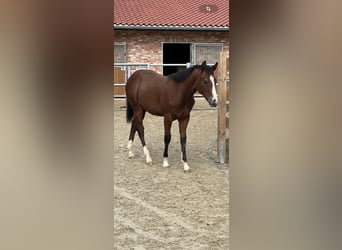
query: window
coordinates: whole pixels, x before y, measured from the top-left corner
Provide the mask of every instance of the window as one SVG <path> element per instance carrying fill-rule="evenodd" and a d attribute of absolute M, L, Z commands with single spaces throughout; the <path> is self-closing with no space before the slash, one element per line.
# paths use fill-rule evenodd
<path fill-rule="evenodd" d="M 201 64 L 205 59 L 207 63 L 208 64 L 214 64 L 219 61 L 220 55 L 220 51 L 224 50 L 223 49 L 223 44 L 219 43 L 194 43 L 193 46 L 193 55 L 194 63 L 197 64 Z"/>
<path fill-rule="evenodd" d="M 125 63 L 126 61 L 126 43 L 114 43 L 114 63 Z"/>
<path fill-rule="evenodd" d="M 114 96 L 125 96 L 125 91 L 124 84 L 126 81 L 126 72 L 125 67 L 114 67 Z M 124 43 L 114 43 L 114 63 L 125 63 L 126 61 L 126 44 Z"/>
<path fill-rule="evenodd" d="M 191 60 L 191 43 L 163 43 L 163 64 L 185 64 L 190 62 Z M 178 66 L 163 66 L 163 73 L 164 75 L 168 75 L 176 72 L 180 70 L 186 69 L 186 67 Z"/>

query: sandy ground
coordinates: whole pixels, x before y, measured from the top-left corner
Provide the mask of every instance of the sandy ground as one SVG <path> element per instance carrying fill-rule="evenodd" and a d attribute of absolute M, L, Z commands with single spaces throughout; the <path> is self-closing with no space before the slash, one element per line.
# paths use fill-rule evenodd
<path fill-rule="evenodd" d="M 173 122 L 171 142 L 169 148 L 169 168 L 162 168 L 163 155 L 163 118 L 146 114 L 144 121 L 146 142 L 154 164 L 146 164 L 140 141 L 136 134 L 133 149 L 135 156 L 132 160 L 128 158 L 127 143 L 130 127 L 125 120 L 125 99 L 114 100 L 114 249 L 228 249 L 229 212 L 229 203 L 228 166 L 216 163 L 217 110 L 210 108 L 204 99 L 198 99 L 192 112 L 187 132 L 187 151 L 188 161 L 191 171 L 190 173 L 183 173 L 183 165 L 180 160 L 180 144 L 177 121 Z"/>

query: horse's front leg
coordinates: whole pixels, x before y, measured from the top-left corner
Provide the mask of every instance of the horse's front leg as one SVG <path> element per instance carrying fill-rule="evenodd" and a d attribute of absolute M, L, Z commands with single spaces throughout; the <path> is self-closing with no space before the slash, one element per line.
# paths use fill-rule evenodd
<path fill-rule="evenodd" d="M 188 117 L 181 119 L 178 120 L 179 124 L 180 139 L 181 149 L 181 160 L 184 164 L 184 172 L 190 172 L 190 170 L 189 166 L 187 162 L 186 147 L 186 131 L 189 120 L 190 117 L 188 115 Z"/>
<path fill-rule="evenodd" d="M 169 144 L 171 140 L 171 131 L 172 119 L 171 115 L 165 115 L 164 118 L 164 145 L 163 162 L 163 167 L 168 167 L 170 166 L 168 162 L 168 150 Z"/>

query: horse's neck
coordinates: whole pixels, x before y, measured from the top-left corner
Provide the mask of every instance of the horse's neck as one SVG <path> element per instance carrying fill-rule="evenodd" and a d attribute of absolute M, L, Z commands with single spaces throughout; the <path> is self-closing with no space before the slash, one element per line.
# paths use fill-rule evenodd
<path fill-rule="evenodd" d="M 181 84 L 182 86 L 182 98 L 185 99 L 192 99 L 193 96 L 196 90 L 195 85 L 195 81 L 196 83 L 198 76 L 194 73 L 190 75 L 190 76 L 186 81 Z"/>

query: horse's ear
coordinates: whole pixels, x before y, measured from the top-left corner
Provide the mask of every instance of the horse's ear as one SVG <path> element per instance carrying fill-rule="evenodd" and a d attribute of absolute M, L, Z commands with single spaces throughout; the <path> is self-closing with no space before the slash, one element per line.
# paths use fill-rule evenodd
<path fill-rule="evenodd" d="M 206 66 L 206 61 L 203 61 L 201 67 L 202 72 L 205 70 Z"/>
<path fill-rule="evenodd" d="M 215 71 L 218 65 L 218 63 L 217 61 L 213 67 L 212 66 L 213 71 Z"/>

